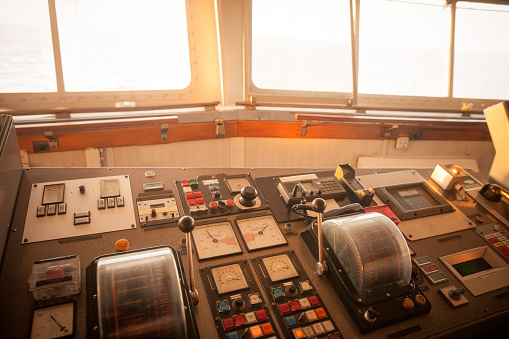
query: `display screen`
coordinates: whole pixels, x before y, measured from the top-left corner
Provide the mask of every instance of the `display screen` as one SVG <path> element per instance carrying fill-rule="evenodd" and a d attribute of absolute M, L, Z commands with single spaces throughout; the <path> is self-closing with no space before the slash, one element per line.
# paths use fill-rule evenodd
<path fill-rule="evenodd" d="M 312 182 L 301 182 L 301 183 L 305 189 L 306 191 L 310 191 L 315 189 L 315 187 Z"/>
<path fill-rule="evenodd" d="M 420 186 L 416 186 L 409 188 L 395 189 L 387 190 L 401 206 L 407 210 L 416 210 L 430 207 L 440 204 Z"/>
<path fill-rule="evenodd" d="M 187 334 L 182 291 L 179 282 L 181 278 L 178 272 L 174 255 L 169 248 L 160 248 L 116 255 L 99 259 L 97 265 L 97 271 L 99 330 L 102 338 L 124 337 L 129 338 L 186 338 Z"/>
<path fill-rule="evenodd" d="M 452 265 L 462 276 L 466 276 L 484 271 L 491 269 L 492 269 L 492 267 L 484 258 L 480 257 L 475 259 L 460 263 Z"/>

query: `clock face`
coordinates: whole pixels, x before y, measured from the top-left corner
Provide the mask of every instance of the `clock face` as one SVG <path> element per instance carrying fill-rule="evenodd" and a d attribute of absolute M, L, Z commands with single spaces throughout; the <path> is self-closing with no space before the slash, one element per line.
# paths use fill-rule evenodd
<path fill-rule="evenodd" d="M 45 339 L 48 338 L 61 338 L 74 335 L 74 303 L 68 303 L 59 305 L 34 310 L 33 316 L 31 334 L 31 338 Z"/>

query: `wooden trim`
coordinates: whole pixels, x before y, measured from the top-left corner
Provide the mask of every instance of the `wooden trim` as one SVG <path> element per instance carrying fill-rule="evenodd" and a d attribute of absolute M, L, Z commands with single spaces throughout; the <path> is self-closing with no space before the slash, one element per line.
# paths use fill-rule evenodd
<path fill-rule="evenodd" d="M 344 122 L 332 123 L 314 123 L 308 124 L 306 134 L 301 136 L 302 122 L 266 121 L 224 121 L 225 133 L 224 138 L 243 137 L 297 138 L 306 139 L 339 139 L 394 140 L 401 136 L 407 136 L 412 139 L 427 140 L 484 141 L 491 141 L 487 124 L 467 124 L 451 126 L 409 125 L 400 124 L 396 127 L 391 124 L 359 123 Z M 19 145 L 21 149 L 27 149 L 29 153 L 34 153 L 33 141 L 46 141 L 44 131 L 50 130 L 54 132 L 53 136 L 58 139 L 59 147 L 48 151 L 53 152 L 79 150 L 90 148 L 136 146 L 173 143 L 178 142 L 215 139 L 215 123 L 210 121 L 205 123 L 181 124 L 169 125 L 167 140 L 161 140 L 160 134 L 162 126 L 153 124 L 100 128 L 75 130 L 37 127 L 17 129 Z"/>

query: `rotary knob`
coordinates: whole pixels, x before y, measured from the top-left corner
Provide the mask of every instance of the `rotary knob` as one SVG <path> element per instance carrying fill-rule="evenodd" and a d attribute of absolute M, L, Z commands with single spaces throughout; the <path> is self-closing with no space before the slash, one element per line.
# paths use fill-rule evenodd
<path fill-rule="evenodd" d="M 240 196 L 241 194 L 239 201 L 241 205 L 247 207 L 251 207 L 255 205 L 256 203 L 257 192 L 255 188 L 251 186 L 246 186 L 241 189 Z"/>

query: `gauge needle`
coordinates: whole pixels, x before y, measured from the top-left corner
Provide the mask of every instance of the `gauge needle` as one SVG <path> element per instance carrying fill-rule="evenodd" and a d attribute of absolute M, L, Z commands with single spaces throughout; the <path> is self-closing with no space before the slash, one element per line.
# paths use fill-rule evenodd
<path fill-rule="evenodd" d="M 219 241 L 217 239 L 212 236 L 208 230 L 206 230 L 207 234 L 212 238 L 214 243 L 217 243 Z"/>
<path fill-rule="evenodd" d="M 55 321 L 58 326 L 60 327 L 60 331 L 63 331 L 67 332 L 67 331 L 66 327 L 61 325 L 52 315 L 50 315 L 51 319 Z"/>
<path fill-rule="evenodd" d="M 270 225 L 266 225 L 266 226 L 262 228 L 263 229 L 258 232 L 259 235 L 263 235 L 263 231 Z"/>

